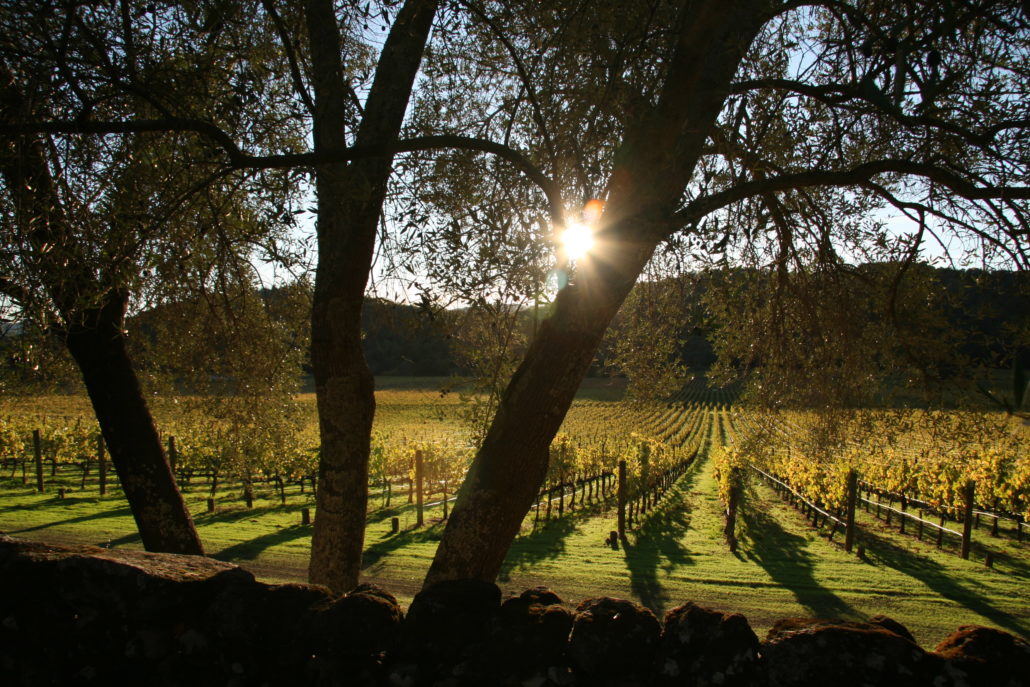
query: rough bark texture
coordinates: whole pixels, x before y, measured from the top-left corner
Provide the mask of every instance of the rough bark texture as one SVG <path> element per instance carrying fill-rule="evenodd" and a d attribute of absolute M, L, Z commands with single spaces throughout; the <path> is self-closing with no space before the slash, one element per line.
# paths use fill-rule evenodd
<path fill-rule="evenodd" d="M 86 312 L 67 329 L 66 343 L 80 370 L 112 461 L 115 467 L 145 548 L 149 551 L 203 555 L 203 549 L 189 512 L 176 484 L 159 436 L 125 346 L 122 324 L 128 297 L 126 293 L 109 292 L 104 298 L 103 307 Z"/>
<path fill-rule="evenodd" d="M 40 139 L 25 139 L 6 143 L 0 151 L 0 171 L 14 201 L 17 220 L 32 251 L 24 258 L 47 294 L 28 294 L 41 301 L 49 298 L 59 320 L 52 328 L 63 337 L 81 372 L 105 440 L 146 550 L 191 554 L 204 553 L 190 515 L 179 492 L 127 351 L 122 327 L 129 294 L 109 277 L 84 254 L 64 210 Z M 0 67 L 0 91 L 5 105 L 0 112 L 0 119 L 7 120 L 28 107 L 6 67 Z"/>
<path fill-rule="evenodd" d="M 722 106 L 739 61 L 762 22 L 763 1 L 735 3 L 707 2 L 686 3 L 661 99 L 652 111 L 627 127 L 627 136 L 618 152 L 598 244 L 603 246 L 592 260 L 579 266 L 571 284 L 557 296 L 553 314 L 542 324 L 523 361 L 505 391 L 490 430 L 466 477 L 426 581 L 426 586 L 445 579 L 475 578 L 493 580 L 546 474 L 549 447 L 588 368 L 601 337 L 659 243 L 669 232 L 669 219 L 693 171 L 706 138 Z"/>
<path fill-rule="evenodd" d="M 323 164 L 316 169 L 319 253 L 312 313 L 312 362 L 319 416 L 321 448 L 317 500 L 309 579 L 338 591 L 349 589 L 358 583 L 366 515 L 369 449 L 375 404 L 374 381 L 361 348 L 361 306 L 372 261 L 377 227 L 392 163 L 390 156 L 342 164 Z M 436 8 L 436 0 L 408 0 L 398 14 L 383 49 L 355 143 L 359 145 L 387 143 L 397 138 Z M 339 27 L 331 0 L 311 0 L 306 9 L 315 97 L 314 140 L 316 153 L 346 148 L 344 124 L 347 113 L 347 95 L 343 79 Z"/>

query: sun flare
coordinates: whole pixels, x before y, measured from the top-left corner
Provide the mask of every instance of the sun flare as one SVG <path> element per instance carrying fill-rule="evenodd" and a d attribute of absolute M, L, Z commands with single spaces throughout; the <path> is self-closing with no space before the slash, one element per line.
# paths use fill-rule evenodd
<path fill-rule="evenodd" d="M 569 259 L 574 260 L 578 260 L 584 256 L 590 251 L 594 244 L 594 237 L 592 228 L 585 224 L 579 223 L 573 223 L 568 226 L 562 234 L 561 239 L 565 252 Z"/>

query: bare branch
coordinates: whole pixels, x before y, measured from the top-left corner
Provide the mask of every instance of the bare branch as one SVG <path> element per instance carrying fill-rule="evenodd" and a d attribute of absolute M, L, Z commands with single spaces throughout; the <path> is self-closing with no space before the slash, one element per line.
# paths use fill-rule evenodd
<path fill-rule="evenodd" d="M 271 169 L 345 162 L 368 158 L 389 156 L 399 153 L 441 149 L 463 149 L 490 153 L 511 162 L 543 191 L 548 201 L 552 223 L 564 226 L 564 206 L 559 186 L 523 154 L 509 147 L 489 140 L 457 135 L 430 135 L 401 140 L 385 144 L 352 146 L 344 149 L 315 152 L 254 156 L 242 151 L 225 131 L 205 120 L 178 118 L 105 122 L 93 121 L 56 121 L 21 124 L 0 124 L 0 136 L 10 136 L 45 133 L 58 134 L 114 134 L 176 132 L 192 132 L 207 137 L 225 152 L 233 169 Z"/>
<path fill-rule="evenodd" d="M 309 113 L 315 115 L 315 105 L 302 77 L 293 43 L 283 21 L 271 0 L 262 0 L 262 5 L 272 21 L 284 49 L 288 62 L 295 91 L 302 100 Z"/>
<path fill-rule="evenodd" d="M 884 159 L 861 164 L 849 170 L 837 171 L 813 170 L 748 181 L 694 201 L 678 213 L 675 218 L 683 224 L 691 223 L 712 212 L 744 199 L 760 194 L 814 186 L 845 186 L 862 185 L 877 175 L 893 173 L 921 177 L 939 184 L 957 195 L 970 200 L 987 200 L 991 199 L 1018 200 L 1030 200 L 1030 187 L 1020 186 L 978 186 L 950 171 L 934 165 L 906 160 Z"/>

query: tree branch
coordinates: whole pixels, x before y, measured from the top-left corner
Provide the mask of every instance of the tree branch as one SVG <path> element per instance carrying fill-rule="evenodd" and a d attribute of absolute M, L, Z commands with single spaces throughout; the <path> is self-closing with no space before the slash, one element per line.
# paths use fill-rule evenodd
<path fill-rule="evenodd" d="M 1025 200 L 1030 199 L 1030 187 L 1015 187 L 1011 186 L 989 187 L 976 186 L 952 172 L 933 165 L 905 160 L 886 159 L 867 162 L 845 171 L 827 171 L 813 170 L 748 181 L 714 194 L 697 199 L 676 214 L 676 219 L 683 224 L 691 223 L 710 213 L 739 201 L 759 194 L 815 186 L 849 186 L 863 184 L 878 174 L 893 173 L 922 177 L 941 185 L 958 195 L 969 200 L 1007 199 Z"/>
<path fill-rule="evenodd" d="M 875 101 L 862 91 L 858 86 L 850 84 L 837 84 L 815 85 L 789 79 L 777 78 L 743 80 L 732 85 L 731 92 L 737 95 L 760 89 L 784 90 L 816 100 L 829 106 L 842 105 L 850 100 L 866 103 L 875 109 L 874 113 L 888 115 L 907 127 L 931 127 L 956 135 L 977 146 L 988 146 L 999 133 L 1009 129 L 1018 128 L 1022 129 L 1030 127 L 1030 119 L 1025 118 L 1000 121 L 995 123 L 979 132 L 973 131 L 950 121 L 925 114 L 909 115 L 892 103 Z"/>
<path fill-rule="evenodd" d="M 0 294 L 6 296 L 16 303 L 23 306 L 28 305 L 31 301 L 32 295 L 31 291 L 19 283 L 6 277 L 0 276 Z"/>
<path fill-rule="evenodd" d="M 489 140 L 457 135 L 434 135 L 417 137 L 378 145 L 358 145 L 338 150 L 258 156 L 245 153 L 224 130 L 204 120 L 180 118 L 165 118 L 156 120 L 104 121 L 80 121 L 66 120 L 17 124 L 0 124 L 0 136 L 13 136 L 31 134 L 115 134 L 183 132 L 200 134 L 218 145 L 227 154 L 232 169 L 271 169 L 345 162 L 372 157 L 388 156 L 399 153 L 441 149 L 463 149 L 489 153 L 509 161 L 538 186 L 547 198 L 552 222 L 560 227 L 564 225 L 564 206 L 559 186 L 523 154 L 509 147 Z"/>
<path fill-rule="evenodd" d="M 271 0 L 263 0 L 262 4 L 273 24 L 283 46 L 289 66 L 294 88 L 310 114 L 315 115 L 315 105 L 302 77 L 295 49 L 285 25 Z"/>

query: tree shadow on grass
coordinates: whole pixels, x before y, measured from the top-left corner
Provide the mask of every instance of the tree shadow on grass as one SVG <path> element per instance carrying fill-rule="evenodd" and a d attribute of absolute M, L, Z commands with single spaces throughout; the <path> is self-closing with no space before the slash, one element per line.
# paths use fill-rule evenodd
<path fill-rule="evenodd" d="M 298 539 L 311 536 L 311 527 L 298 524 L 283 528 L 227 547 L 216 553 L 210 554 L 212 558 L 229 562 L 235 562 L 245 560 L 256 560 L 266 549 Z"/>
<path fill-rule="evenodd" d="M 630 578 L 631 588 L 644 605 L 660 613 L 671 598 L 658 580 L 659 567 L 669 572 L 679 567 L 692 564 L 688 551 L 681 541 L 691 522 L 691 515 L 686 504 L 687 498 L 707 460 L 700 451 L 693 463 L 679 480 L 665 495 L 655 510 L 648 515 L 631 542 L 628 537 L 621 541 Z"/>
<path fill-rule="evenodd" d="M 62 500 L 59 499 L 55 490 L 50 498 L 41 499 L 33 503 L 23 504 L 13 504 L 0 507 L 0 513 L 9 512 L 43 510 L 50 509 L 57 505 L 64 507 L 69 507 L 77 505 L 84 502 L 93 503 L 100 499 L 99 495 L 85 496 L 76 496 L 69 494 Z"/>
<path fill-rule="evenodd" d="M 296 513 L 298 522 L 300 518 L 300 512 L 307 506 L 301 505 L 277 505 L 257 506 L 249 509 L 243 506 L 235 507 L 223 507 L 211 512 L 196 513 L 192 517 L 197 526 L 218 523 L 230 523 L 261 518 L 269 514 Z"/>
<path fill-rule="evenodd" d="M 142 539 L 138 532 L 133 532 L 114 539 L 98 542 L 95 545 L 105 548 L 113 548 L 130 544 L 142 544 Z"/>
<path fill-rule="evenodd" d="M 396 534 L 387 534 L 379 541 L 370 545 L 364 550 L 362 558 L 362 571 L 366 570 L 380 561 L 385 557 L 397 550 L 413 544 L 439 540 L 442 535 L 443 523 L 439 521 L 422 528 L 412 527 L 402 530 Z"/>
<path fill-rule="evenodd" d="M 626 538 L 622 542 L 626 564 L 629 571 L 631 588 L 644 605 L 660 613 L 671 598 L 658 579 L 659 567 L 667 571 L 692 564 L 687 548 L 680 542 L 692 519 L 683 503 L 667 503 L 661 510 L 651 513 L 632 539 Z M 670 494 L 672 498 L 678 495 Z"/>
<path fill-rule="evenodd" d="M 774 517 L 754 506 L 753 492 L 743 499 L 739 513 L 745 531 L 740 543 L 748 545 L 743 557 L 760 565 L 777 584 L 793 593 L 797 601 L 815 616 L 825 618 L 856 619 L 860 616 L 852 607 L 835 594 L 817 582 L 814 576 L 814 560 L 817 555 L 808 551 L 809 542 L 805 537 L 787 532 Z"/>
<path fill-rule="evenodd" d="M 540 561 L 557 558 L 566 551 L 565 541 L 567 537 L 579 529 L 578 522 L 593 515 L 586 511 L 578 511 L 560 518 L 539 523 L 530 534 L 518 537 L 513 542 L 502 564 L 498 577 L 501 582 L 509 582 L 512 572 L 517 571 L 524 572 Z"/>
<path fill-rule="evenodd" d="M 969 586 L 964 585 L 949 575 L 948 570 L 932 559 L 902 547 L 870 530 L 862 529 L 859 540 L 875 558 L 871 564 L 885 566 L 920 581 L 941 596 L 977 613 L 1009 631 L 1024 637 L 1030 636 L 1025 619 L 1022 624 L 1018 618 L 995 607 L 990 600 Z"/>
<path fill-rule="evenodd" d="M 127 517 L 131 516 L 131 512 L 127 505 L 120 507 L 95 513 L 58 520 L 42 524 L 14 530 L 9 530 L 8 534 L 14 535 L 41 530 L 64 525 L 72 524 L 117 517 Z"/>

